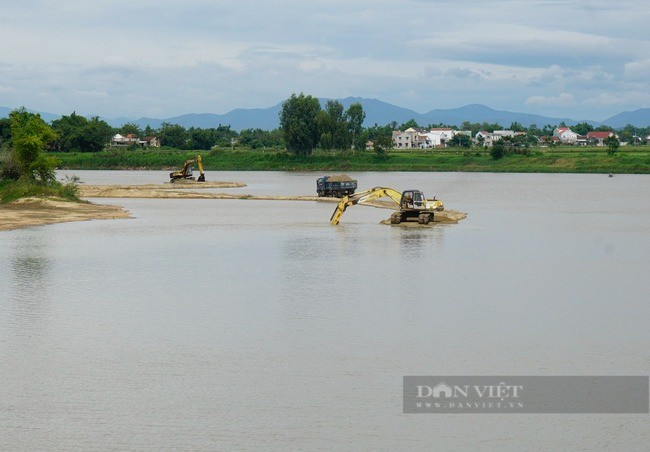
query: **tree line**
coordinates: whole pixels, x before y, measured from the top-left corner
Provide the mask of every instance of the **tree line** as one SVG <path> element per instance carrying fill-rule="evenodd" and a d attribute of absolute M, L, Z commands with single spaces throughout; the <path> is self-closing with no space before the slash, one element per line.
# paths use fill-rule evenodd
<path fill-rule="evenodd" d="M 115 128 L 96 116 L 88 119 L 74 112 L 51 122 L 53 140 L 48 140 L 45 150 L 63 152 L 98 152 L 104 150 L 115 134 L 132 135 L 139 138 L 156 137 L 164 148 L 187 150 L 208 150 L 216 148 L 241 147 L 256 150 L 272 149 L 283 150 L 299 155 L 308 155 L 317 149 L 328 151 L 352 151 L 365 149 L 368 142 L 372 142 L 377 153 L 392 148 L 392 131 L 410 128 L 427 129 L 441 127 L 469 131 L 472 138 L 481 130 L 489 132 L 506 129 L 526 134 L 517 138 L 523 144 L 534 145 L 540 137 L 551 136 L 556 127 L 567 126 L 563 122 L 558 125 L 547 124 L 540 128 L 535 124 L 526 127 L 515 121 L 507 127 L 498 123 L 474 123 L 466 121 L 459 126 L 440 123 L 421 125 L 412 119 L 401 124 L 394 121 L 385 125 L 362 126 L 366 116 L 361 103 L 353 103 L 346 110 L 338 100 L 328 100 L 322 108 L 318 99 L 309 95 L 293 93 L 283 104 L 279 115 L 280 127 L 271 131 L 254 128 L 236 131 L 228 125 L 219 125 L 213 128 L 185 127 L 177 124 L 163 123 L 158 129 L 147 126 L 143 129 L 133 122 Z M 650 127 L 641 128 L 628 125 L 616 132 L 620 141 L 641 145 L 650 133 Z M 575 132 L 583 136 L 592 131 L 608 131 L 613 129 L 606 126 L 595 127 L 588 123 L 583 122 L 569 127 Z M 0 118 L 0 146 L 11 141 L 10 118 Z M 471 138 L 465 135 L 457 135 L 447 143 L 451 146 L 467 148 L 473 145 Z M 20 116 L 33 115 L 20 108 Z"/>

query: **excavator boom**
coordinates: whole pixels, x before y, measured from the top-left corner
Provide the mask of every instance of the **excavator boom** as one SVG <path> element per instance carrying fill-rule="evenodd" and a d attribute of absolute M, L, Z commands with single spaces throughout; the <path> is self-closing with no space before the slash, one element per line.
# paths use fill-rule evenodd
<path fill-rule="evenodd" d="M 342 197 L 330 219 L 330 222 L 333 226 L 338 224 L 342 215 L 349 206 L 370 201 L 376 199 L 384 197 L 388 197 L 394 201 L 399 206 L 401 198 L 401 193 L 391 188 L 385 187 L 374 187 L 374 188 L 357 193 L 356 194 Z"/>
<path fill-rule="evenodd" d="M 435 199 L 432 201 L 426 201 L 423 194 L 417 190 L 408 190 L 402 193 L 387 187 L 375 187 L 355 194 L 342 197 L 337 206 L 330 219 L 330 222 L 333 226 L 338 224 L 342 215 L 349 206 L 366 203 L 379 198 L 388 197 L 396 204 L 399 212 L 394 213 L 400 217 L 411 218 L 422 213 L 424 220 L 433 221 L 433 210 L 443 210 L 444 206 L 442 202 Z M 409 197 L 414 195 L 419 195 L 419 204 Z"/>

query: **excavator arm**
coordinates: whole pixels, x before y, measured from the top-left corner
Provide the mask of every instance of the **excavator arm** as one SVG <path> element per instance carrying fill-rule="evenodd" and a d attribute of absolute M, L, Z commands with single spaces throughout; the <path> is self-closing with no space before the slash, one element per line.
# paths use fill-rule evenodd
<path fill-rule="evenodd" d="M 205 178 L 204 167 L 203 167 L 201 155 L 197 155 L 196 162 L 197 160 L 197 164 L 199 171 L 199 176 L 197 180 L 200 182 L 205 182 Z"/>
<path fill-rule="evenodd" d="M 399 207 L 401 198 L 401 193 L 391 188 L 385 187 L 374 187 L 374 188 L 357 193 L 356 194 L 342 197 L 330 219 L 330 223 L 336 226 L 339 222 L 341 217 L 347 208 L 347 207 L 384 197 L 388 197 L 394 201 Z"/>
<path fill-rule="evenodd" d="M 196 158 L 188 159 L 184 164 L 181 170 L 174 172 L 170 173 L 170 177 L 172 182 L 178 179 L 183 179 L 192 177 L 192 164 L 197 163 L 200 175 L 199 176 L 198 181 L 203 182 L 205 181 L 204 169 L 201 156 L 198 154 Z"/>

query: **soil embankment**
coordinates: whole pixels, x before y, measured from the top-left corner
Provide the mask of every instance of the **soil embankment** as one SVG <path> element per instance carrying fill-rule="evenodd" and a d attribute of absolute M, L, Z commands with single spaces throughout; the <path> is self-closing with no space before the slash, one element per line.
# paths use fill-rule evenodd
<path fill-rule="evenodd" d="M 25 198 L 6 204 L 0 204 L 0 230 L 9 230 L 35 226 L 74 221 L 84 221 L 96 219 L 117 219 L 130 218 L 129 212 L 118 206 L 74 202 L 35 198 Z"/>
<path fill-rule="evenodd" d="M 234 188 L 245 187 L 247 184 L 236 182 L 208 182 L 202 183 L 186 181 L 173 183 L 138 185 L 89 185 L 83 184 L 79 186 L 79 195 L 83 198 L 151 198 L 162 199 L 166 198 L 179 199 L 241 199 L 274 201 L 312 201 L 330 203 L 337 203 L 340 199 L 314 196 L 279 196 L 208 192 L 200 189 L 221 188 Z M 101 204 L 67 202 L 48 199 L 28 198 L 0 206 L 0 231 L 31 226 L 73 221 L 82 221 L 94 219 L 109 219 L 130 218 L 129 213 L 121 207 Z M 456 223 L 466 217 L 465 213 L 452 210 L 447 210 L 434 213 L 435 223 Z M 396 206 L 392 201 L 374 200 L 362 205 L 385 209 L 394 210 Z M 414 223 L 404 223 L 405 226 L 431 227 Z M 390 220 L 384 220 L 382 224 L 390 224 Z"/>
<path fill-rule="evenodd" d="M 236 182 L 207 182 L 203 183 L 195 182 L 178 182 L 173 183 L 138 185 L 79 185 L 80 196 L 86 198 L 159 198 L 218 199 L 240 199 L 263 200 L 315 201 L 332 202 L 339 202 L 334 198 L 320 198 L 316 196 L 279 196 L 208 192 L 196 190 L 215 188 L 236 188 L 245 187 L 247 184 Z"/>

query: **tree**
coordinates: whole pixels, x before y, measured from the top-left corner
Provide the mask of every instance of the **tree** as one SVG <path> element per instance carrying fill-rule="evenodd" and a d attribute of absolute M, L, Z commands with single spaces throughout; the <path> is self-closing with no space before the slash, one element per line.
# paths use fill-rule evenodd
<path fill-rule="evenodd" d="M 68 116 L 64 116 L 52 122 L 52 127 L 57 134 L 57 138 L 54 144 L 55 150 L 64 152 L 73 151 L 81 151 L 82 146 L 81 143 L 83 136 L 82 129 L 86 126 L 87 122 L 86 118 L 75 113 L 77 112 L 73 112 Z"/>
<path fill-rule="evenodd" d="M 144 136 L 142 131 L 138 125 L 134 123 L 126 123 L 120 128 L 119 129 L 119 133 L 125 136 L 131 134 L 137 136 L 135 137 L 140 137 Z"/>
<path fill-rule="evenodd" d="M 463 133 L 456 133 L 449 141 L 449 146 L 453 147 L 457 147 L 470 148 L 472 143 L 471 138 L 467 135 Z"/>
<path fill-rule="evenodd" d="M 170 124 L 165 122 L 161 125 L 160 134 L 160 140 L 162 145 L 180 149 L 184 147 L 188 139 L 188 134 L 184 127 L 176 124 Z"/>
<path fill-rule="evenodd" d="M 256 129 L 245 129 L 240 131 L 239 136 L 239 141 L 243 146 L 247 146 L 253 149 L 260 149 L 280 147 L 284 145 L 281 132 L 277 129 L 270 131 L 266 131 L 258 128 Z"/>
<path fill-rule="evenodd" d="M 348 107 L 345 114 L 345 119 L 347 120 L 348 132 L 351 137 L 351 144 L 353 149 L 364 149 L 364 142 L 362 138 L 363 124 L 366 116 L 361 103 L 355 102 Z"/>
<path fill-rule="evenodd" d="M 93 152 L 97 152 L 102 151 L 110 140 L 114 132 L 113 128 L 109 124 L 95 116 L 88 121 L 82 131 L 82 151 Z"/>
<path fill-rule="evenodd" d="M 526 128 L 520 123 L 515 121 L 511 123 L 509 130 L 511 130 L 515 132 L 525 132 L 526 130 Z"/>
<path fill-rule="evenodd" d="M 14 159 L 18 166 L 21 177 L 26 177 L 33 180 L 45 183 L 55 182 L 55 168 L 56 162 L 54 158 L 42 154 L 56 138 L 56 134 L 50 126 L 43 121 L 39 114 L 32 114 L 21 108 L 10 113 L 10 127 L 13 146 Z"/>
<path fill-rule="evenodd" d="M 182 147 L 183 149 L 209 150 L 216 144 L 217 133 L 214 128 L 208 129 L 204 129 L 191 127 L 187 132 L 188 138 Z"/>
<path fill-rule="evenodd" d="M 405 130 L 409 128 L 413 128 L 415 129 L 419 128 L 419 126 L 417 122 L 413 119 L 411 119 L 406 122 L 402 124 L 399 128 L 399 130 Z"/>
<path fill-rule="evenodd" d="M 9 118 L 8 117 L 6 118 L 0 118 L 0 145 L 9 141 L 11 137 L 11 123 Z"/>
<path fill-rule="evenodd" d="M 84 117 L 73 112 L 70 116 L 62 116 L 60 119 L 53 121 L 52 126 L 58 136 L 54 146 L 58 151 L 69 152 L 98 152 L 104 149 L 105 145 L 109 142 L 114 130 L 104 121 L 95 116 L 89 121 Z"/>
<path fill-rule="evenodd" d="M 532 123 L 528 128 L 528 136 L 535 137 L 539 137 L 543 135 L 543 134 L 542 130 L 538 128 L 536 124 Z"/>
<path fill-rule="evenodd" d="M 301 93 L 297 96 L 294 92 L 291 97 L 284 102 L 280 114 L 280 125 L 284 135 L 284 138 L 287 149 L 297 155 L 310 155 L 317 144 L 319 139 L 319 129 L 317 121 L 318 114 L 321 110 L 320 103 L 317 98 Z"/>
<path fill-rule="evenodd" d="M 613 154 L 617 151 L 620 146 L 620 143 L 618 139 L 615 135 L 611 135 L 603 140 L 603 142 L 608 148 L 608 154 L 612 155 Z"/>
<path fill-rule="evenodd" d="M 345 126 L 344 111 L 344 107 L 339 101 L 333 100 L 327 100 L 325 111 L 329 117 L 330 121 L 329 122 L 331 128 L 332 140 L 332 146 L 338 149 L 344 149 L 345 138 L 343 135 L 347 132 L 347 127 Z"/>
<path fill-rule="evenodd" d="M 594 130 L 593 126 L 586 122 L 581 122 L 583 123 L 574 124 L 576 125 L 572 126 L 572 130 L 576 133 L 580 135 L 586 135 L 590 132 Z"/>
<path fill-rule="evenodd" d="M 494 141 L 490 149 L 490 154 L 494 160 L 496 160 L 500 159 L 506 155 L 506 145 L 503 138 L 498 140 Z"/>

